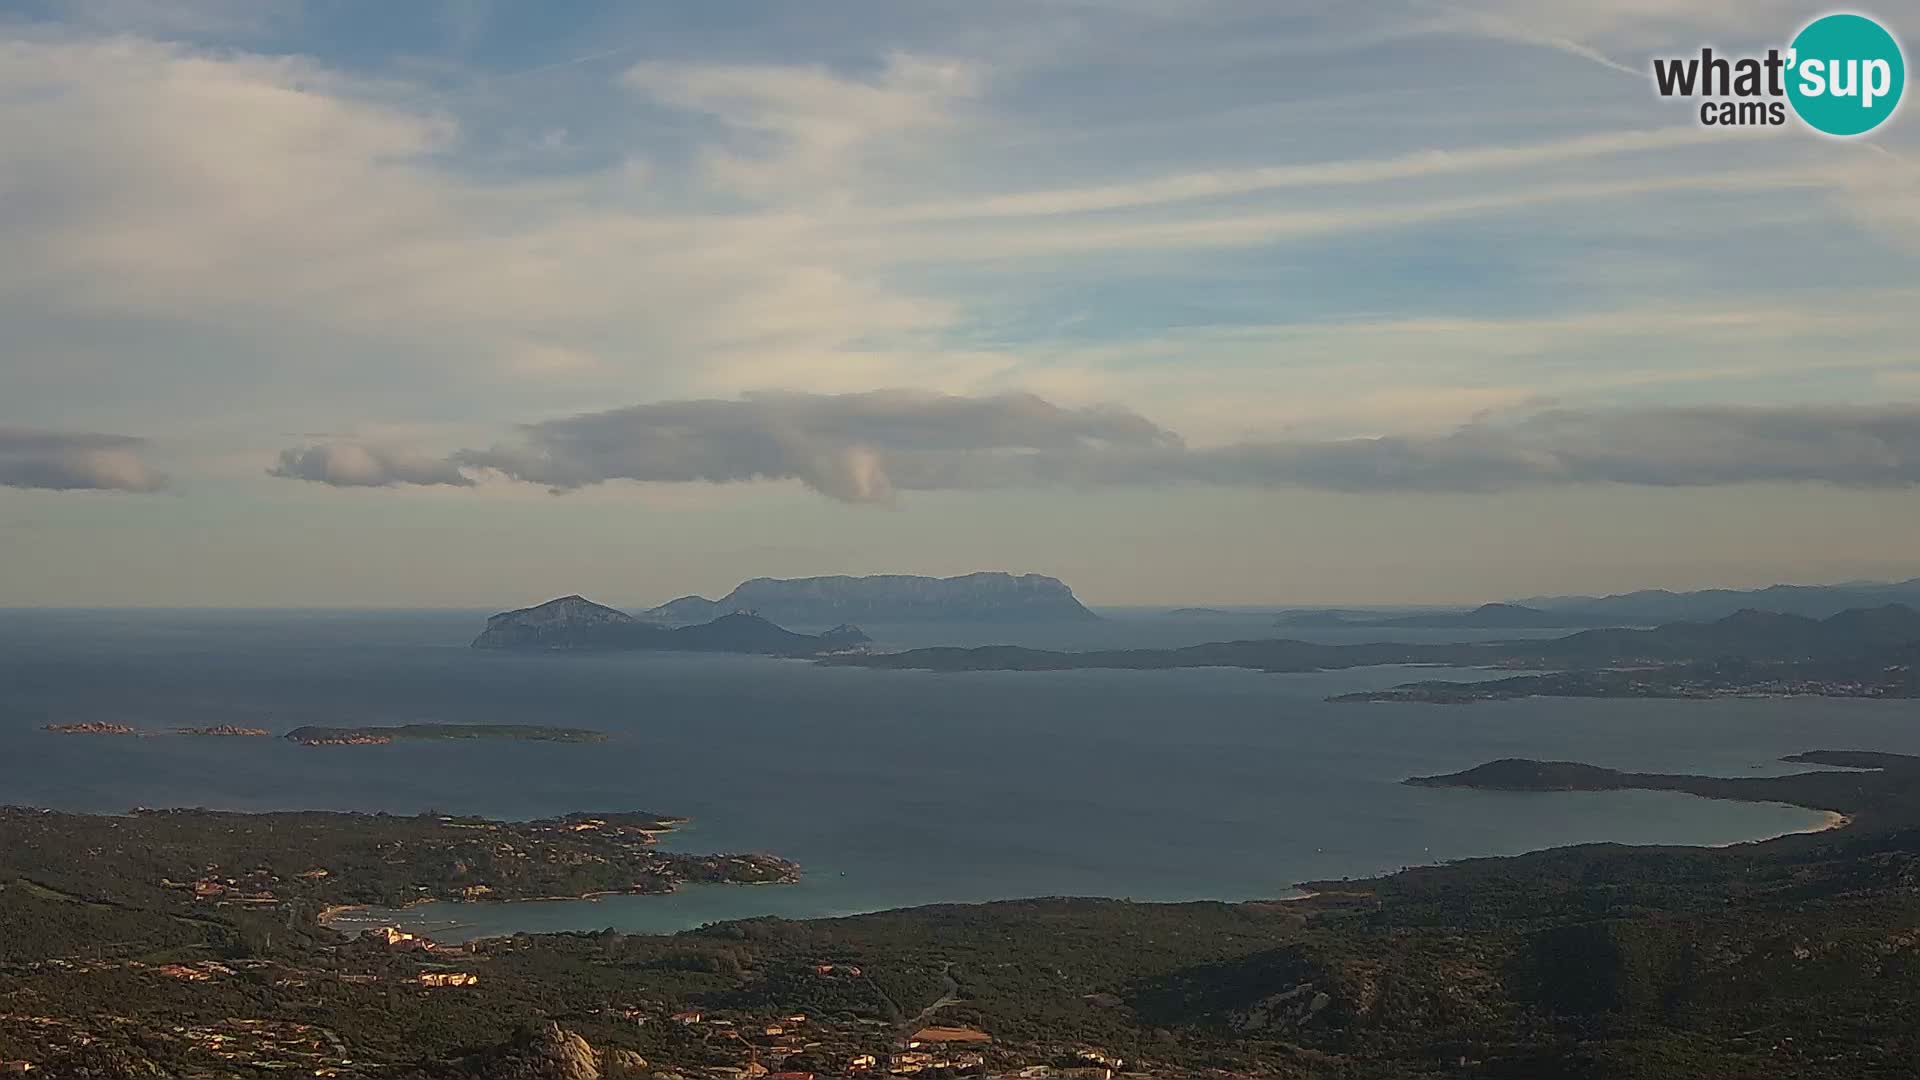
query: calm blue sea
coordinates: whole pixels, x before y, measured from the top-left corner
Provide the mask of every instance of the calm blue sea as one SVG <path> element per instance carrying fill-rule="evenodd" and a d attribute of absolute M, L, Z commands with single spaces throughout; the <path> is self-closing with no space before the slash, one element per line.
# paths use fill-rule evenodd
<path fill-rule="evenodd" d="M 421 907 L 408 920 L 459 934 L 561 929 L 670 930 L 749 914 L 828 915 L 924 903 L 1049 895 L 1095 895 L 1157 900 L 1288 896 L 1299 880 L 1364 875 L 1412 864 L 1590 841 L 1727 843 L 1809 827 L 1820 819 L 1808 811 L 1645 792 L 1521 795 L 1409 788 L 1398 781 L 1510 755 L 1570 759 L 1629 769 L 1747 774 L 1784 770 L 1779 755 L 1826 746 L 1920 753 L 1920 717 L 1911 703 L 1806 699 L 1705 702 L 1541 700 L 1456 707 L 1326 704 L 1328 695 L 1434 675 L 1430 668 L 1278 676 L 1239 671 L 931 674 L 840 669 L 762 658 L 651 654 L 587 656 L 493 654 L 466 648 L 485 612 L 0 612 L 0 802 L 99 811 L 145 806 L 442 811 L 529 818 L 578 810 L 641 809 L 692 815 L 695 824 L 668 841 L 688 850 L 766 850 L 801 861 L 806 879 L 796 886 L 690 888 L 675 896 L 558 903 Z M 606 744 L 436 743 L 313 749 L 273 739 L 79 737 L 42 732 L 43 724 L 106 719 L 148 728 L 233 723 L 275 728 L 441 721 L 592 726 L 614 734 Z M 1274 634 L 1258 618 L 1184 620 L 1122 611 L 1106 622 L 1070 627 L 870 627 L 886 645 L 1012 641 L 1054 646 L 1165 645 Z"/>

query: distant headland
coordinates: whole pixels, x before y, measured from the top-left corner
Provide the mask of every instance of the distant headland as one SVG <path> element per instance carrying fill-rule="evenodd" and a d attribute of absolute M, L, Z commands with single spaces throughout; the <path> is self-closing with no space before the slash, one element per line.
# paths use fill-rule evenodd
<path fill-rule="evenodd" d="M 1271 672 L 1309 672 L 1384 665 L 1419 665 L 1505 669 L 1531 673 L 1481 683 L 1424 682 L 1336 697 L 1335 701 L 1404 701 L 1442 703 L 1547 695 L 1587 696 L 1713 697 L 1743 695 L 1803 695 L 1894 698 L 1920 697 L 1920 612 L 1900 604 L 1870 609 L 1851 609 L 1823 619 L 1747 610 L 1710 622 L 1676 622 L 1649 629 L 1590 629 L 1560 637 L 1478 642 L 1378 642 L 1339 644 L 1289 639 L 1223 641 L 1173 648 L 1070 652 L 1007 646 L 917 648 L 901 652 L 824 658 L 825 663 L 878 668 L 941 671 L 1051 671 L 1096 669 L 1155 670 L 1227 666 Z"/>

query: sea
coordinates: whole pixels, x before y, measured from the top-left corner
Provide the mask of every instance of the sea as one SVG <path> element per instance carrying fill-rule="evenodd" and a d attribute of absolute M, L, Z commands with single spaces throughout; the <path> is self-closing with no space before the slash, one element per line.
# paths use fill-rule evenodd
<path fill-rule="evenodd" d="M 1821 747 L 1920 753 L 1920 714 L 1913 703 L 1809 698 L 1690 701 L 1538 699 L 1457 706 L 1328 703 L 1328 696 L 1424 678 L 1486 679 L 1494 672 L 1416 667 L 1283 675 L 1231 670 L 937 673 L 825 667 L 794 660 L 697 654 L 519 654 L 469 649 L 486 611 L 0 611 L 0 803 L 106 813 L 144 807 L 441 812 L 523 819 L 581 811 L 644 810 L 693 818 L 662 843 L 684 851 L 768 851 L 800 862 L 803 880 L 792 885 L 686 887 L 673 895 L 516 903 L 432 904 L 347 918 L 404 925 L 450 939 L 531 931 L 669 932 L 729 918 L 834 916 L 914 905 L 1045 896 L 1102 896 L 1146 901 L 1284 899 L 1303 881 L 1365 876 L 1416 865 L 1580 843 L 1731 844 L 1817 827 L 1824 815 L 1791 806 L 1733 803 L 1660 792 L 1514 794 L 1410 787 L 1400 781 L 1518 755 L 1638 770 L 1757 776 L 1792 771 L 1780 756 Z M 1111 610 L 1098 622 L 1052 625 L 935 624 L 867 627 L 882 648 L 1001 642 L 1060 648 L 1168 646 L 1244 638 L 1459 640 L 1445 631 L 1274 628 L 1268 618 Z M 279 738 L 86 736 L 45 732 L 45 724 L 108 721 L 149 729 L 231 724 L 274 729 L 432 722 L 546 724 L 603 729 L 605 743 L 427 742 L 308 748 Z"/>

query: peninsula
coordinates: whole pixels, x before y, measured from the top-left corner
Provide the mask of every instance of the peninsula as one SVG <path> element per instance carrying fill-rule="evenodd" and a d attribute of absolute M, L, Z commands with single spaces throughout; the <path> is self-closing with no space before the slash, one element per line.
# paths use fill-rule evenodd
<path fill-rule="evenodd" d="M 705 855 L 658 851 L 655 838 L 689 819 L 647 812 L 584 813 L 520 822 L 445 815 L 404 816 L 334 812 L 229 813 L 201 810 L 137 810 L 126 816 L 104 816 L 0 807 L 0 847 L 5 849 L 0 882 L 24 877 L 114 905 L 135 905 L 169 897 L 184 898 L 201 907 L 284 908 L 308 915 L 339 906 L 399 907 L 431 900 L 510 900 L 585 897 L 610 893 L 666 894 L 686 882 L 765 883 L 797 881 L 800 868 L 788 860 L 761 854 Z M 75 850 L 114 849 L 115 859 L 55 864 Z"/>
<path fill-rule="evenodd" d="M 1920 650 L 1920 613 L 1901 604 L 1850 610 L 1822 619 L 1747 610 L 1712 622 L 1676 622 L 1649 629 L 1593 629 L 1553 638 L 1485 642 L 1332 644 L 1289 639 L 1216 642 L 1171 649 L 1139 649 L 1068 652 L 1006 646 L 921 648 L 903 652 L 827 658 L 823 663 L 880 668 L 944 671 L 1045 671 L 1091 669 L 1159 670 L 1204 667 L 1231 667 L 1273 672 L 1301 672 L 1383 665 L 1423 665 L 1565 672 L 1638 672 L 1634 675 L 1589 676 L 1595 679 L 1666 680 L 1678 688 L 1689 676 L 1720 671 L 1727 680 L 1761 671 L 1765 680 L 1788 679 L 1815 692 L 1854 693 L 1856 681 L 1865 696 L 1910 696 L 1916 691 L 1911 667 Z M 1523 696 L 1521 692 L 1555 684 L 1552 676 L 1540 676 L 1538 683 L 1506 683 L 1507 693 L 1475 690 L 1473 684 L 1427 683 L 1340 700 L 1443 700 L 1449 695 Z"/>
<path fill-rule="evenodd" d="M 1866 815 L 1869 822 L 1920 820 L 1920 757 L 1867 751 L 1815 750 L 1784 757 L 1785 762 L 1828 767 L 1784 776 L 1737 777 L 1625 772 L 1575 762 L 1506 758 L 1452 774 L 1409 777 L 1404 783 L 1414 786 L 1523 792 L 1641 790 L 1676 791 L 1714 799 L 1791 804 L 1849 816 Z"/>
<path fill-rule="evenodd" d="M 857 627 L 845 624 L 817 635 L 793 633 L 758 615 L 739 611 L 694 625 L 672 628 L 646 622 L 624 612 L 572 595 L 531 607 L 490 616 L 485 629 L 471 644 L 476 649 L 607 651 L 645 650 L 741 653 L 790 657 L 816 657 L 862 651 L 871 640 Z"/>

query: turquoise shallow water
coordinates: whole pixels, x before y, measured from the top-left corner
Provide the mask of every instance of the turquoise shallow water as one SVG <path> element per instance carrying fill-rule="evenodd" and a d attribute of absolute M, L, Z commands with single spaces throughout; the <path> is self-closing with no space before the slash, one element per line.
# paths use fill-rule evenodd
<path fill-rule="evenodd" d="M 1370 874 L 1406 865 L 1588 841 L 1726 843 L 1811 827 L 1821 816 L 1791 807 L 1722 803 L 1662 792 L 1520 795 L 1404 787 L 1399 780 L 1507 756 L 1562 758 L 1633 769 L 1741 774 L 1784 770 L 1779 755 L 1822 746 L 1920 752 L 1920 724 L 1912 703 L 1804 699 L 1706 702 L 1536 700 L 1457 707 L 1326 704 L 1325 696 L 1435 674 L 1385 669 L 1279 676 L 1232 670 L 949 674 L 865 671 L 745 657 L 496 655 L 466 650 L 473 614 L 14 613 L 0 632 L 0 802 L 115 811 L 139 805 L 465 812 L 524 818 L 578 810 L 643 809 L 692 815 L 695 823 L 666 842 L 687 850 L 768 850 L 799 860 L 807 872 L 798 886 L 689 888 L 672 897 L 613 897 L 590 902 L 433 906 L 408 911 L 407 921 L 464 934 L 566 929 L 669 930 L 747 915 L 817 916 L 924 903 L 1048 895 L 1101 895 L 1153 900 L 1286 896 L 1298 880 Z M 451 721 L 596 726 L 614 735 L 606 744 L 434 743 L 307 749 L 278 739 L 92 738 L 43 733 L 43 723 L 100 719 L 151 727 L 237 723 L 273 726 Z M 1081 632 L 1097 643 L 1168 644 L 1228 635 L 1214 625 L 1125 620 Z M 901 643 L 992 634 L 995 628 L 898 630 Z"/>

